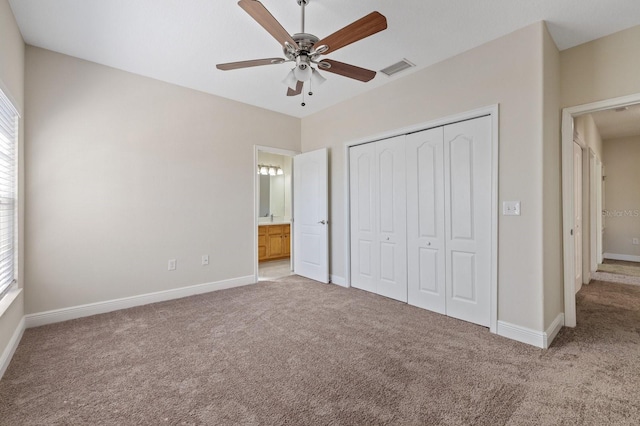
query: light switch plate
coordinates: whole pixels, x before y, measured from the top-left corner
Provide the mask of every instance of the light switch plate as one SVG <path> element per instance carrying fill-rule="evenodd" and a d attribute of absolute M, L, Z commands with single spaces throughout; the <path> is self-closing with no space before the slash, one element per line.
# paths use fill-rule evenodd
<path fill-rule="evenodd" d="M 520 201 L 504 201 L 503 204 L 503 215 L 507 215 L 518 216 L 521 214 L 520 203 Z"/>

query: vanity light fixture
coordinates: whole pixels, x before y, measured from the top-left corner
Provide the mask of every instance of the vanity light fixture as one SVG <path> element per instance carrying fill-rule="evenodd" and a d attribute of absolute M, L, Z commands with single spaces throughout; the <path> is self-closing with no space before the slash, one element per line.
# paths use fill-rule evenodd
<path fill-rule="evenodd" d="M 284 173 L 281 167 L 277 166 L 267 165 L 259 165 L 257 166 L 258 170 L 258 174 L 261 175 L 271 175 L 269 176 L 283 175 Z"/>

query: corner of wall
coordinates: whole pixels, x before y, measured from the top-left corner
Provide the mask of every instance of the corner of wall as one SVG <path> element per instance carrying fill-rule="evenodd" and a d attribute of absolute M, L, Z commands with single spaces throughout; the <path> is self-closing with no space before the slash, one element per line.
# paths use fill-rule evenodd
<path fill-rule="evenodd" d="M 543 139 L 542 143 L 543 159 L 543 262 L 543 330 L 547 329 L 563 311 L 563 273 L 562 250 L 562 214 L 561 161 L 562 157 L 560 131 L 561 123 L 560 96 L 560 53 L 545 23 L 543 23 L 542 44 L 542 62 L 543 70 L 542 75 Z"/>
<path fill-rule="evenodd" d="M 19 161 L 18 197 L 19 201 L 18 210 L 18 277 L 23 287 L 24 267 L 23 231 L 24 227 L 24 166 L 23 156 L 24 139 L 23 135 L 24 107 L 25 51 L 25 44 L 10 6 L 8 0 L 0 0 L 0 87 L 5 93 L 23 117 L 20 121 L 18 155 Z M 5 297 L 6 306 L 2 308 L 0 315 L 0 378 L 4 372 L 20 340 L 24 326 L 24 294 L 23 289 L 17 289 L 13 295 L 9 294 Z M 9 301 L 12 296 L 13 300 Z"/>

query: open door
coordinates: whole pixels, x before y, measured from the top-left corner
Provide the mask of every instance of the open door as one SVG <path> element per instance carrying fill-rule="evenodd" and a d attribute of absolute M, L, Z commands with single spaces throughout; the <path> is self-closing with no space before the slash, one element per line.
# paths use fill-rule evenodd
<path fill-rule="evenodd" d="M 327 148 L 301 154 L 294 157 L 293 189 L 293 227 L 294 237 L 293 241 L 294 273 L 324 283 L 329 283 L 328 234 L 328 155 Z"/>
<path fill-rule="evenodd" d="M 574 231 L 575 275 L 575 294 L 582 288 L 582 272 L 583 274 L 582 253 L 583 249 L 582 244 L 582 178 L 582 149 L 579 144 L 574 142 L 574 165 L 573 169 L 574 173 Z"/>

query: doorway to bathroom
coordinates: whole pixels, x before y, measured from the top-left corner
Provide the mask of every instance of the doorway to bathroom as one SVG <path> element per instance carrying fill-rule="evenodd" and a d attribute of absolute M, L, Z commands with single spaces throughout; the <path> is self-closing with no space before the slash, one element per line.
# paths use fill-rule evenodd
<path fill-rule="evenodd" d="M 256 196 L 255 225 L 257 229 L 255 246 L 256 254 L 256 277 L 258 281 L 267 281 L 291 275 L 293 268 L 293 236 L 291 224 L 292 220 L 293 198 L 293 158 L 298 152 L 269 147 L 255 146 L 255 192 Z"/>

